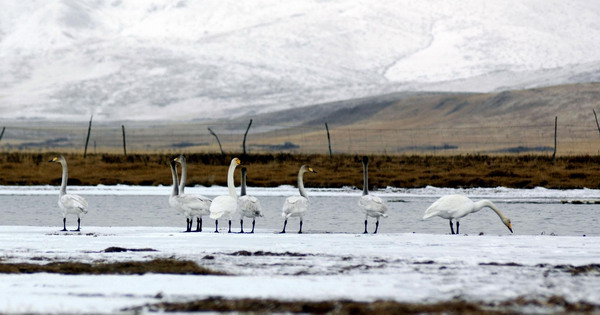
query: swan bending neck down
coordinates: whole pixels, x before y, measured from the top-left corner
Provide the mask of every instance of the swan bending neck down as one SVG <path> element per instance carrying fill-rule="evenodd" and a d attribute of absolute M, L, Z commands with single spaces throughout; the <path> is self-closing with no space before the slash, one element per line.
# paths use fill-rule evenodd
<path fill-rule="evenodd" d="M 196 228 L 196 232 L 202 232 L 202 216 L 208 215 L 211 202 L 211 199 L 202 195 L 192 194 L 185 194 L 184 192 L 187 175 L 187 165 L 185 156 L 181 155 L 173 160 L 182 165 L 181 180 L 179 186 L 179 193 L 178 202 L 185 212 L 186 210 L 187 212 L 188 225 L 185 231 L 191 232 L 191 227 L 193 223 L 194 217 L 196 217 L 197 224 Z M 174 171 L 177 176 L 177 170 L 175 166 Z"/>
<path fill-rule="evenodd" d="M 240 233 L 244 233 L 243 226 L 243 218 L 246 217 L 252 218 L 252 229 L 250 233 L 254 233 L 255 225 L 255 217 L 262 217 L 262 207 L 259 201 L 256 197 L 252 196 L 246 194 L 246 181 L 247 171 L 245 167 L 241 167 L 241 195 L 238 200 L 238 205 L 241 213 L 240 220 Z"/>
<path fill-rule="evenodd" d="M 362 160 L 363 168 L 363 194 L 359 200 L 358 204 L 362 209 L 365 214 L 365 219 L 364 224 L 365 228 L 363 234 L 367 234 L 368 217 L 371 216 L 376 218 L 375 230 L 372 234 L 377 234 L 379 223 L 379 217 L 387 217 L 387 212 L 388 208 L 386 203 L 382 199 L 377 196 L 369 195 L 368 186 L 368 166 L 369 160 L 367 156 L 364 156 Z"/>
<path fill-rule="evenodd" d="M 80 216 L 88 212 L 88 204 L 86 200 L 82 197 L 78 195 L 74 194 L 67 194 L 68 170 L 67 160 L 61 155 L 49 160 L 49 162 L 56 162 L 61 164 L 62 168 L 62 176 L 61 185 L 58 202 L 59 207 L 63 210 L 63 231 L 67 231 L 66 226 L 66 216 L 68 213 L 72 214 L 76 214 L 78 218 L 78 226 L 76 231 L 80 231 Z"/>
<path fill-rule="evenodd" d="M 495 205 L 495 204 L 488 200 L 482 200 L 475 202 L 463 195 L 447 195 L 442 197 L 435 202 L 428 208 L 426 210 L 423 219 L 427 219 L 434 216 L 438 216 L 449 220 L 452 235 L 453 234 L 459 234 L 459 219 L 469 214 L 476 212 L 486 207 L 487 207 L 494 211 L 499 217 L 504 225 L 513 233 L 511 220 L 504 215 Z M 452 222 L 454 218 L 456 221 L 456 233 L 455 233 Z"/>
<path fill-rule="evenodd" d="M 309 206 L 308 195 L 304 188 L 303 177 L 304 173 L 310 172 L 311 173 L 317 173 L 316 171 L 306 165 L 302 165 L 298 173 L 298 177 L 297 182 L 300 196 L 295 196 L 289 197 L 285 200 L 282 211 L 282 215 L 285 219 L 283 229 L 281 233 L 285 233 L 288 218 L 294 216 L 300 217 L 300 227 L 298 233 L 302 233 L 303 219 L 303 214 L 307 211 Z"/>
<path fill-rule="evenodd" d="M 234 182 L 234 176 L 235 168 L 242 163 L 238 158 L 233 158 L 230 163 L 227 177 L 228 191 L 230 194 L 216 197 L 212 202 L 210 206 L 210 217 L 215 220 L 215 232 L 218 233 L 218 219 L 223 217 L 228 219 L 229 225 L 228 233 L 231 233 L 231 218 L 237 211 L 237 207 L 238 197 L 235 189 Z"/>

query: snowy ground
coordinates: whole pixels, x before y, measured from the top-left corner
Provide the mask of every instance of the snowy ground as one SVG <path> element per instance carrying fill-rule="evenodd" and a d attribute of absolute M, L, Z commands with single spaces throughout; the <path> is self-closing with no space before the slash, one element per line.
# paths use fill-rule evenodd
<path fill-rule="evenodd" d="M 391 300 L 402 302 L 430 303 L 460 299 L 468 301 L 499 303 L 516 299 L 548 299 L 554 296 L 564 297 L 569 302 L 585 302 L 597 305 L 600 300 L 600 272 L 597 268 L 574 276 L 564 265 L 582 266 L 600 262 L 600 239 L 596 230 L 586 236 L 512 235 L 502 229 L 483 235 L 446 235 L 446 222 L 432 221 L 442 232 L 397 233 L 391 226 L 393 221 L 383 221 L 381 234 L 373 235 L 311 231 L 308 224 L 307 234 L 275 234 L 273 229 L 260 223 L 256 234 L 198 233 L 182 233 L 165 221 L 166 226 L 104 226 L 84 225 L 83 232 L 58 232 L 58 226 L 28 226 L 21 224 L 0 226 L 0 263 L 46 263 L 54 261 L 109 262 L 163 258 L 189 259 L 209 268 L 227 272 L 232 276 L 207 276 L 147 274 L 139 276 L 30 274 L 18 275 L 0 274 L 0 313 L 111 313 L 132 307 L 165 301 L 185 301 L 210 297 L 239 298 L 270 298 L 286 300 L 311 300 L 346 299 L 358 301 Z M 493 189 L 453 190 L 429 187 L 417 190 L 400 190 L 391 188 L 376 193 L 388 199 L 399 198 L 410 200 L 422 198 L 432 199 L 446 193 L 463 192 L 475 198 L 489 198 L 502 203 L 517 218 L 526 218 L 516 209 L 528 202 L 537 207 L 559 206 L 559 200 L 583 200 L 598 199 L 598 190 L 579 190 L 563 191 L 540 189 L 529 190 Z M 87 195 L 145 195 L 163 199 L 166 187 L 99 186 L 95 187 L 70 187 L 71 191 Z M 0 187 L 0 196 L 4 196 L 2 210 L 10 210 L 5 201 L 11 198 L 30 196 L 34 198 L 56 194 L 56 187 L 5 187 Z M 348 189 L 333 190 L 309 190 L 310 195 L 326 200 L 325 196 L 356 198 L 356 191 Z M 267 198 L 280 198 L 295 191 L 290 187 L 264 189 L 252 188 L 253 194 Z M 113 246 L 131 249 L 151 248 L 157 251 L 107 253 L 102 250 Z M 197 187 L 191 189 L 209 195 L 225 193 L 224 187 Z M 483 214 L 470 218 L 464 229 L 472 228 L 482 218 Z M 409 202 L 391 204 L 397 207 L 425 203 Z M 562 218 L 554 211 L 551 219 L 560 224 Z M 521 226 L 534 223 L 519 219 Z M 510 202 L 518 203 L 516 208 L 510 209 Z M 594 216 L 591 208 L 584 213 Z M 498 223 L 493 214 L 491 224 Z M 578 208 L 564 208 L 574 212 Z"/>
<path fill-rule="evenodd" d="M 596 303 L 600 300 L 600 276 L 599 272 L 574 276 L 562 269 L 557 269 L 555 265 L 584 265 L 600 262 L 600 243 L 598 237 L 504 236 L 463 236 L 420 234 L 386 234 L 372 235 L 350 234 L 294 234 L 280 235 L 262 231 L 253 235 L 201 233 L 179 233 L 168 227 L 87 227 L 85 233 L 58 233 L 54 227 L 0 226 L 1 262 L 18 262 L 81 261 L 85 262 L 139 260 L 171 257 L 193 260 L 204 266 L 228 272 L 234 276 L 192 276 L 147 274 L 142 276 L 73 276 L 49 274 L 0 275 L 0 312 L 73 312 L 77 313 L 114 312 L 124 308 L 162 301 L 179 301 L 216 296 L 231 298 L 273 298 L 289 300 L 302 299 L 312 300 L 343 299 L 366 301 L 381 299 L 426 303 L 462 298 L 471 301 L 504 301 L 519 297 L 536 298 L 563 296 L 570 301 Z M 102 253 L 110 246 L 129 248 L 153 248 L 157 252 Z"/>

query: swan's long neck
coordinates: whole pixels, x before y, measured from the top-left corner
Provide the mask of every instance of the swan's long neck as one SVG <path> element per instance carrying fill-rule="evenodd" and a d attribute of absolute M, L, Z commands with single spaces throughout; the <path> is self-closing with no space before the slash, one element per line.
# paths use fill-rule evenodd
<path fill-rule="evenodd" d="M 171 196 L 177 196 L 179 193 L 178 181 L 177 172 L 175 167 L 172 163 L 170 166 L 171 168 L 173 184 L 173 188 L 172 191 Z"/>
<path fill-rule="evenodd" d="M 503 220 L 507 219 L 506 218 L 506 217 L 491 201 L 487 200 L 480 200 L 482 201 L 475 202 L 475 208 L 476 210 L 472 212 L 480 211 L 479 210 L 485 207 L 489 207 L 492 210 Z"/>
<path fill-rule="evenodd" d="M 179 189 L 180 193 L 184 193 L 187 177 L 187 164 L 185 160 L 182 160 L 181 162 L 182 168 L 181 179 L 179 185 Z"/>
<path fill-rule="evenodd" d="M 233 163 L 232 163 L 229 168 L 227 180 L 229 195 L 234 198 L 237 198 L 237 194 L 235 189 L 234 180 L 234 175 L 235 169 L 237 165 Z"/>
<path fill-rule="evenodd" d="M 62 177 L 60 193 L 61 196 L 66 194 L 66 191 L 68 179 L 68 167 L 67 162 L 63 160 L 64 161 L 60 161 L 61 167 L 62 165 Z"/>
<path fill-rule="evenodd" d="M 246 169 L 244 168 L 242 168 L 241 177 L 241 196 L 245 196 L 246 194 Z"/>
<path fill-rule="evenodd" d="M 363 162 L 363 196 L 369 194 L 368 189 L 368 163 Z"/>
<path fill-rule="evenodd" d="M 304 188 L 303 179 L 303 175 L 304 173 L 301 169 L 298 174 L 298 178 L 297 182 L 299 190 L 300 195 L 306 198 L 308 198 L 308 196 Z"/>

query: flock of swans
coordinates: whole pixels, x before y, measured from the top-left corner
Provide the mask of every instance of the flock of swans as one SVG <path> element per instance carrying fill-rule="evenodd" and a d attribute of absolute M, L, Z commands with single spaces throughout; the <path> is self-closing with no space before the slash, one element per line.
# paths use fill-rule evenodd
<path fill-rule="evenodd" d="M 227 176 L 228 194 L 211 199 L 201 195 L 184 193 L 187 176 L 187 166 L 185 157 L 181 155 L 170 162 L 173 183 L 169 203 L 172 208 L 186 217 L 186 232 L 191 232 L 194 221 L 196 217 L 196 232 L 202 232 L 202 217 L 207 215 L 215 221 L 215 232 L 218 233 L 218 219 L 228 220 L 228 233 L 231 233 L 232 219 L 239 214 L 240 220 L 240 233 L 244 233 L 243 226 L 243 217 L 252 218 L 252 230 L 248 233 L 254 233 L 255 225 L 255 218 L 263 216 L 261 204 L 257 198 L 246 194 L 246 182 L 247 168 L 241 167 L 241 197 L 237 195 L 234 183 L 235 170 L 242 162 L 237 158 L 233 158 L 230 163 Z M 454 194 L 441 197 L 425 210 L 423 220 L 436 216 L 449 220 L 451 234 L 459 234 L 460 219 L 465 216 L 487 207 L 494 211 L 500 218 L 503 224 L 512 232 L 512 222 L 490 200 L 483 200 L 474 202 L 466 196 Z M 49 162 L 56 162 L 62 165 L 62 178 L 58 204 L 63 212 L 63 231 L 67 231 L 66 224 L 66 214 L 76 214 L 78 225 L 76 231 L 80 231 L 81 221 L 81 215 L 87 213 L 88 203 L 84 198 L 78 195 L 67 193 L 68 168 L 66 160 L 63 155 L 52 158 Z M 297 181 L 299 196 L 291 196 L 286 199 L 283 205 L 281 214 L 284 219 L 283 230 L 279 233 L 285 233 L 289 217 L 299 217 L 299 229 L 298 233 L 302 233 L 303 217 L 308 212 L 310 203 L 308 195 L 304 187 L 303 177 L 305 173 L 318 173 L 308 165 L 302 165 L 299 170 Z M 388 207 L 385 201 L 377 196 L 369 194 L 368 187 L 368 166 L 369 160 L 366 156 L 362 158 L 363 170 L 363 192 L 358 201 L 359 206 L 365 214 L 364 228 L 364 234 L 368 233 L 367 229 L 369 216 L 376 219 L 374 234 L 378 231 L 380 217 L 387 217 Z M 177 164 L 181 164 L 181 179 L 178 178 Z M 456 223 L 456 232 L 453 226 L 453 219 Z"/>

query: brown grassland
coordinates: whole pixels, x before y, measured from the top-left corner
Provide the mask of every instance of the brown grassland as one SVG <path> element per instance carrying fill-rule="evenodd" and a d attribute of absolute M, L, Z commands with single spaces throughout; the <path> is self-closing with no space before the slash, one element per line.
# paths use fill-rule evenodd
<path fill-rule="evenodd" d="M 600 156 L 571 156 L 557 157 L 555 162 L 547 155 L 463 155 L 445 156 L 409 155 L 370 155 L 369 181 L 370 189 L 390 186 L 404 188 L 423 187 L 429 185 L 440 187 L 495 187 L 500 186 L 518 188 L 546 187 L 563 189 L 574 188 L 600 188 Z M 306 174 L 305 183 L 307 187 L 327 187 L 362 186 L 362 166 L 358 155 L 335 155 L 331 158 L 327 155 L 293 154 L 252 154 L 247 156 L 237 155 L 248 170 L 248 186 L 271 187 L 283 185 L 295 185 L 298 168 L 303 164 L 310 164 L 319 174 Z M 159 154 L 139 154 L 126 156 L 113 154 L 88 155 L 85 160 L 80 154 L 65 154 L 69 164 L 70 185 L 120 184 L 141 185 L 171 185 L 171 176 L 168 164 L 173 155 Z M 0 185 L 59 185 L 61 178 L 60 165 L 47 162 L 57 153 L 1 153 L 0 158 Z M 188 154 L 188 185 L 226 185 L 226 176 L 228 164 L 233 155 L 207 154 Z M 239 172 L 236 172 L 236 183 L 239 183 Z"/>

